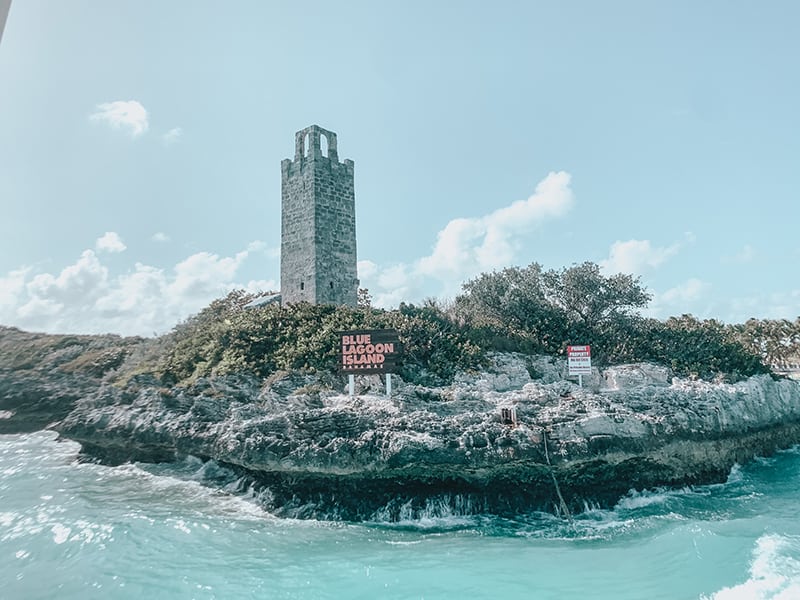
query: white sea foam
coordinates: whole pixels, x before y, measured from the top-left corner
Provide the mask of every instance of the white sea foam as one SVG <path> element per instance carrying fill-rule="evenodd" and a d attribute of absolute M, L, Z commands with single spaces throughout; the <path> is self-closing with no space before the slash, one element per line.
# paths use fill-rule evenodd
<path fill-rule="evenodd" d="M 734 463 L 728 476 L 726 483 L 733 484 L 742 482 L 744 475 L 741 467 L 738 463 Z"/>
<path fill-rule="evenodd" d="M 174 528 L 187 534 L 191 534 L 192 531 L 187 525 L 183 519 L 178 519 L 174 521 L 173 526 Z"/>
<path fill-rule="evenodd" d="M 665 503 L 671 496 L 675 496 L 679 493 L 685 493 L 684 489 L 680 492 L 672 491 L 659 490 L 657 491 L 646 491 L 640 492 L 636 491 L 632 491 L 626 496 L 619 500 L 615 509 L 628 510 L 634 510 L 655 505 L 660 505 Z"/>
<path fill-rule="evenodd" d="M 386 506 L 373 513 L 371 523 L 392 527 L 425 530 L 440 530 L 461 529 L 475 524 L 474 507 L 470 498 L 460 495 L 444 495 L 427 499 L 424 506 L 415 505 L 413 499 L 399 506 Z"/>
<path fill-rule="evenodd" d="M 51 528 L 53 535 L 53 539 L 54 543 L 59 544 L 66 542 L 69 538 L 71 532 L 70 528 L 60 523 L 55 523 Z"/>
<path fill-rule="evenodd" d="M 190 479 L 184 479 L 161 473 L 155 474 L 137 464 L 127 464 L 112 468 L 89 464 L 83 464 L 80 468 L 97 470 L 100 480 L 129 488 L 129 496 L 139 495 L 144 502 L 149 498 L 156 500 L 165 498 L 178 499 L 188 507 L 192 507 L 220 515 L 244 519 L 262 519 L 272 517 L 250 499 L 231 495 L 225 492 L 202 485 L 201 478 L 192 475 Z"/>
<path fill-rule="evenodd" d="M 800 536 L 791 536 L 775 534 L 768 534 L 760 537 L 756 542 L 750 567 L 750 578 L 744 583 L 730 587 L 726 587 L 709 596 L 701 596 L 706 600 L 797 600 L 800 596 Z"/>

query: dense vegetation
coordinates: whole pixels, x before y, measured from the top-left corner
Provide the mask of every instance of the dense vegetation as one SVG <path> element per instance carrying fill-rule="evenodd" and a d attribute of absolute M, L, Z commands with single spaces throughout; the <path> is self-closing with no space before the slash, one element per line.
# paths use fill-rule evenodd
<path fill-rule="evenodd" d="M 279 371 L 299 370 L 332 374 L 338 361 L 338 332 L 353 329 L 391 328 L 398 330 L 404 350 L 399 374 L 407 381 L 430 384 L 448 382 L 458 371 L 481 368 L 488 351 L 507 351 L 564 356 L 568 344 L 591 344 L 595 366 L 647 360 L 669 366 L 679 375 L 707 378 L 736 378 L 781 369 L 800 362 L 800 320 L 751 320 L 734 326 L 686 315 L 661 321 L 639 315 L 650 299 L 638 279 L 627 275 L 604 276 L 597 265 L 588 263 L 548 272 L 535 263 L 523 268 L 510 268 L 476 277 L 463 285 L 462 293 L 446 305 L 429 300 L 418 306 L 403 304 L 393 311 L 372 308 L 367 290 L 359 292 L 359 307 L 268 304 L 247 308 L 254 297 L 239 290 L 213 303 L 165 336 L 148 340 L 107 336 L 34 334 L 0 326 L 0 370 L 56 371 L 125 380 L 137 372 L 155 373 L 166 384 L 186 382 L 202 376 L 243 373 L 266 377 Z"/>
<path fill-rule="evenodd" d="M 591 344 L 594 364 L 602 366 L 627 362 L 651 361 L 670 366 L 677 374 L 707 378 L 722 375 L 737 377 L 767 372 L 773 355 L 759 351 L 761 340 L 750 337 L 753 328 L 729 327 L 716 320 L 700 320 L 690 315 L 660 321 L 641 317 L 636 310 L 646 307 L 650 297 L 637 278 L 623 274 L 603 276 L 597 264 L 588 262 L 557 271 L 544 271 L 535 263 L 525 268 L 509 268 L 499 272 L 484 274 L 464 285 L 462 294 L 456 298 L 453 313 L 461 324 L 469 324 L 477 336 L 475 340 L 481 347 L 556 355 L 564 354 L 569 344 Z"/>
<path fill-rule="evenodd" d="M 156 371 L 169 382 L 176 382 L 200 376 L 248 372 L 264 377 L 281 370 L 333 371 L 337 363 L 339 348 L 339 332 L 344 330 L 390 328 L 398 331 L 403 348 L 403 358 L 399 374 L 405 379 L 434 384 L 451 379 L 457 371 L 479 367 L 484 353 L 469 337 L 467 328 L 456 324 L 434 305 L 423 306 L 401 305 L 398 310 L 386 311 L 364 306 L 356 309 L 342 306 L 298 304 L 283 306 L 272 304 L 250 308 L 245 307 L 254 297 L 237 290 L 211 305 L 175 329 L 165 341 L 166 347 L 157 360 Z"/>
<path fill-rule="evenodd" d="M 15 328 L 0 326 L 0 371 L 41 371 L 46 372 L 57 370 L 66 373 L 77 373 L 94 377 L 100 377 L 119 368 L 136 347 L 142 343 L 144 339 L 135 337 L 125 338 L 114 335 L 55 335 L 40 333 L 28 333 Z"/>
<path fill-rule="evenodd" d="M 421 306 L 402 304 L 395 310 L 374 309 L 366 289 L 359 292 L 359 307 L 266 304 L 247 308 L 254 297 L 238 290 L 212 304 L 159 341 L 149 367 L 168 382 L 179 382 L 202 376 L 246 372 L 265 377 L 277 371 L 297 369 L 318 372 L 333 372 L 338 356 L 338 332 L 351 329 L 392 328 L 398 330 L 404 350 L 400 373 L 404 380 L 432 384 L 450 380 L 457 371 L 481 367 L 487 351 L 515 351 L 530 354 L 564 355 L 568 344 L 592 344 L 594 365 L 601 366 L 626 362 L 651 361 L 670 366 L 680 375 L 710 378 L 722 376 L 734 378 L 767 372 L 793 359 L 800 348 L 800 322 L 752 320 L 736 326 L 686 315 L 661 321 L 638 315 L 651 298 L 637 278 L 627 275 L 604 276 L 597 265 L 589 262 L 559 270 L 544 271 L 536 262 L 524 268 L 510 268 L 480 276 L 464 284 L 461 294 L 448 306 L 429 300 Z"/>

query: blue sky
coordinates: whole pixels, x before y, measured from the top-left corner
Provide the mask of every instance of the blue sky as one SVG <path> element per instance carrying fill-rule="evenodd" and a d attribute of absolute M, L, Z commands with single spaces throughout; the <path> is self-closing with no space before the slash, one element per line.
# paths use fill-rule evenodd
<path fill-rule="evenodd" d="M 588 2 L 266 2 L 13 0 L 0 47 L 0 323 L 51 332 L 160 333 L 234 287 L 273 289 L 279 287 L 280 159 L 293 156 L 293 132 L 314 123 L 338 133 L 340 158 L 354 159 L 360 278 L 380 305 L 456 295 L 462 282 L 482 272 L 536 261 L 552 269 L 591 259 L 607 270 L 637 273 L 655 297 L 646 314 L 659 317 L 688 313 L 737 323 L 750 317 L 795 319 L 799 314 L 800 135 L 799 4 L 795 2 Z"/>

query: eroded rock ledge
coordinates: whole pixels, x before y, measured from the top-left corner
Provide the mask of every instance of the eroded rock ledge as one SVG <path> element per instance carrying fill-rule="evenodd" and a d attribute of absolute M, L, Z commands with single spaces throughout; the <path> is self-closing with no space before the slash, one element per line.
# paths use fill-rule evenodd
<path fill-rule="evenodd" d="M 353 399 L 331 388 L 344 389 L 343 379 L 323 380 L 295 373 L 263 382 L 243 376 L 197 380 L 192 386 L 168 388 L 148 376 L 134 377 L 124 388 L 104 383 L 75 402 L 72 411 L 52 426 L 63 435 L 82 443 L 86 453 L 113 463 L 132 460 L 165 462 L 188 454 L 219 462 L 244 477 L 240 485 L 255 485 L 268 509 L 295 516 L 359 519 L 396 516 L 401 509 L 437 501 L 457 512 L 491 512 L 506 514 L 559 506 L 553 475 L 571 511 L 592 503 L 608 507 L 631 489 L 723 482 L 734 464 L 800 443 L 800 383 L 761 375 L 732 385 L 674 379 L 667 369 L 648 364 L 612 368 L 590 378 L 584 389 L 563 380 L 558 362 L 512 355 L 496 355 L 490 372 L 460 376 L 450 387 L 432 388 L 396 383 L 393 398 L 385 398 L 378 378 L 360 378 L 358 394 Z M 501 409 L 515 409 L 515 423 L 503 423 Z"/>

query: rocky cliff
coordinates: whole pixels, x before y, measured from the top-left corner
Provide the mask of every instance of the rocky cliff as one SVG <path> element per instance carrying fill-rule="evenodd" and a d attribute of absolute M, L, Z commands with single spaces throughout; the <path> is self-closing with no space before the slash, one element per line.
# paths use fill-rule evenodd
<path fill-rule="evenodd" d="M 344 395 L 345 379 L 289 373 L 275 375 L 265 382 L 244 375 L 202 379 L 184 387 L 167 387 L 148 375 L 135 376 L 124 385 L 82 375 L 0 369 L 0 421 L 8 431 L 48 426 L 81 443 L 87 455 L 113 463 L 133 460 L 166 461 L 189 455 L 215 461 L 239 477 L 238 486 L 255 490 L 267 508 L 286 515 L 352 519 L 391 518 L 435 502 L 451 511 L 512 513 L 534 509 L 579 510 L 587 504 L 611 505 L 628 490 L 723 481 L 734 464 L 800 443 L 800 383 L 758 376 L 733 384 L 678 380 L 666 368 L 645 364 L 612 368 L 588 378 L 584 389 L 564 380 L 561 364 L 550 359 L 497 354 L 486 372 L 460 375 L 449 387 L 432 388 L 395 382 L 392 398 L 385 397 L 380 378 L 359 378 L 356 397 Z"/>

